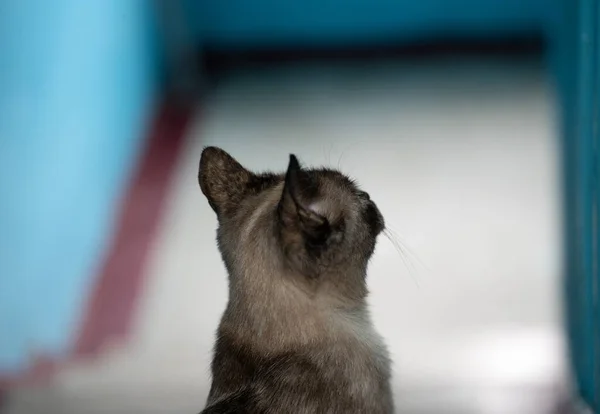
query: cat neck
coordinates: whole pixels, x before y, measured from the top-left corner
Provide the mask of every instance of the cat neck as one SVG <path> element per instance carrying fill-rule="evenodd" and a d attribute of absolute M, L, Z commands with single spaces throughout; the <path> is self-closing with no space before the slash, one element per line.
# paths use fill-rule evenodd
<path fill-rule="evenodd" d="M 339 287 L 326 280 L 314 280 L 307 283 L 298 283 L 298 275 L 277 272 L 254 274 L 246 268 L 245 274 L 232 278 L 230 285 L 230 295 L 228 305 L 223 317 L 221 327 L 234 335 L 244 342 L 253 343 L 260 342 L 259 348 L 273 352 L 283 351 L 291 347 L 304 346 L 325 342 L 337 337 L 342 333 L 341 328 L 348 327 L 343 331 L 362 330 L 361 326 L 370 324 L 366 301 L 366 289 L 362 296 L 351 298 L 339 293 Z"/>

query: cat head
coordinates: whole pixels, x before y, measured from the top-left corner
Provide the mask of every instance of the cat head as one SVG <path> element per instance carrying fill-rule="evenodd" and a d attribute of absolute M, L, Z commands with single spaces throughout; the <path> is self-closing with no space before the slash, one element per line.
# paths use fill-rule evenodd
<path fill-rule="evenodd" d="M 384 220 L 379 210 L 367 193 L 359 189 L 356 183 L 340 172 L 332 169 L 304 169 L 295 156 L 291 154 L 286 174 L 255 173 L 248 170 L 227 153 L 217 147 L 208 147 L 203 150 L 200 162 L 199 177 L 200 186 L 210 205 L 217 215 L 219 223 L 218 238 L 220 250 L 231 275 L 241 270 L 237 267 L 251 267 L 261 260 L 261 267 L 271 269 L 281 266 L 285 270 L 308 280 L 317 281 L 333 274 L 346 274 L 357 271 L 364 277 L 368 260 L 373 253 L 377 237 L 384 230 Z"/>

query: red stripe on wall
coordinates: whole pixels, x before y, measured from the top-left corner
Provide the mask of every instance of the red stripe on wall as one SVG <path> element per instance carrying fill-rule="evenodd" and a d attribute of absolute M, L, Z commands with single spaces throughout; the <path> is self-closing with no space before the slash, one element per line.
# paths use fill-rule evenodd
<path fill-rule="evenodd" d="M 130 330 L 136 303 L 142 286 L 149 251 L 156 234 L 171 180 L 184 139 L 184 133 L 190 118 L 190 111 L 175 105 L 163 105 L 160 109 L 153 125 L 147 146 L 132 180 L 131 185 L 124 198 L 117 224 L 117 230 L 87 309 L 75 350 L 75 356 L 85 356 L 96 353 L 108 341 L 123 339 Z"/>
<path fill-rule="evenodd" d="M 131 327 L 137 301 L 143 285 L 149 251 L 157 232 L 178 158 L 183 146 L 185 132 L 192 113 L 190 109 L 164 102 L 159 108 L 150 127 L 145 147 L 120 205 L 116 226 L 106 257 L 93 289 L 82 319 L 78 337 L 73 352 L 60 360 L 42 355 L 33 356 L 30 368 L 17 376 L 0 376 L 0 410 L 10 388 L 24 384 L 43 382 L 51 377 L 61 365 L 75 358 L 94 355 L 108 342 L 126 339 Z"/>

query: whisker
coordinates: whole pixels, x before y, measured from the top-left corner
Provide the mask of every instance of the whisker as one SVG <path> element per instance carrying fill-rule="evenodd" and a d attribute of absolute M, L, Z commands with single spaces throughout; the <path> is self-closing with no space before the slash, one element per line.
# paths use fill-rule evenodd
<path fill-rule="evenodd" d="M 328 151 L 325 146 L 324 144 L 322 147 L 322 152 L 323 158 L 325 162 L 325 165 L 329 165 L 329 164 L 331 161 L 331 146 L 330 146 Z"/>
<path fill-rule="evenodd" d="M 331 157 L 334 146 L 334 144 L 332 141 L 329 146 L 329 149 L 327 159 L 327 165 L 331 165 Z"/>
<path fill-rule="evenodd" d="M 416 267 L 413 262 L 416 257 L 413 252 L 412 254 L 405 244 L 401 242 L 396 234 L 394 234 L 393 230 L 386 227 L 383 232 L 385 236 L 390 242 L 400 257 L 402 261 L 404 266 L 408 271 L 413 282 L 420 288 L 420 285 L 418 277 L 419 273 Z"/>
<path fill-rule="evenodd" d="M 389 224 L 385 226 L 387 231 L 388 230 L 395 239 L 397 243 L 399 243 L 403 248 L 411 257 L 411 259 L 417 262 L 422 267 L 427 271 L 431 270 L 409 247 L 405 241 L 401 238 L 396 230 L 394 230 Z"/>
<path fill-rule="evenodd" d="M 338 158 L 337 165 L 336 169 L 337 168 L 339 171 L 341 168 L 341 164 L 343 157 L 345 153 L 345 152 L 343 149 Z"/>
<path fill-rule="evenodd" d="M 404 267 L 408 270 L 410 275 L 414 282 L 418 285 L 418 281 L 415 277 L 415 268 L 409 259 L 401 245 L 394 238 L 388 231 L 384 231 L 384 234 L 391 243 L 394 249 L 395 249 L 403 263 Z"/>
<path fill-rule="evenodd" d="M 341 170 L 342 163 L 344 158 L 346 154 L 354 145 L 355 144 L 348 144 L 340 153 L 339 157 L 338 158 L 336 166 L 337 170 Z"/>

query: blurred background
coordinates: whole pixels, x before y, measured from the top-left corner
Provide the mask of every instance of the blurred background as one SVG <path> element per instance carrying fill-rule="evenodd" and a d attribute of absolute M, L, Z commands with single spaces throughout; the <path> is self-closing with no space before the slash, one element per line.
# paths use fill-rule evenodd
<path fill-rule="evenodd" d="M 227 279 L 215 242 L 216 218 L 197 186 L 197 165 L 203 145 L 219 145 L 250 169 L 284 171 L 289 153 L 295 153 L 307 165 L 335 167 L 356 178 L 379 205 L 394 236 L 381 239 L 370 267 L 370 301 L 376 326 L 387 341 L 394 361 L 393 385 L 398 412 L 410 414 L 575 414 L 574 400 L 599 408 L 600 366 L 597 254 L 597 106 L 600 93 L 600 8 L 598 0 L 227 0 L 59 0 L 52 2 L 4 0 L 0 5 L 0 408 L 10 414 L 61 413 L 193 413 L 202 410 L 210 386 L 209 369 L 214 333 L 227 299 Z"/>

